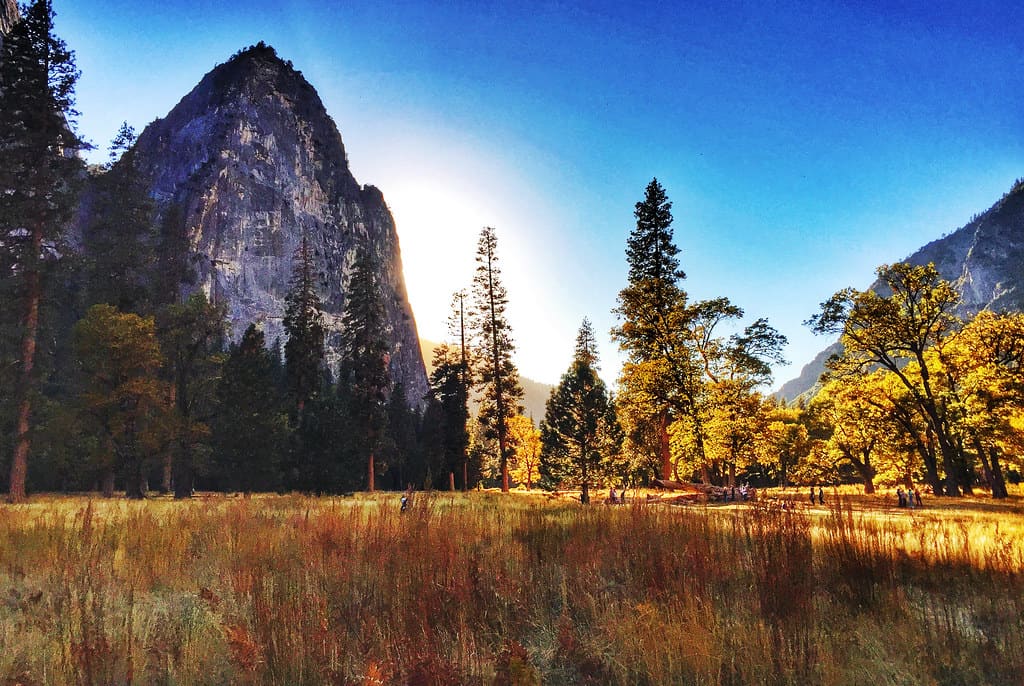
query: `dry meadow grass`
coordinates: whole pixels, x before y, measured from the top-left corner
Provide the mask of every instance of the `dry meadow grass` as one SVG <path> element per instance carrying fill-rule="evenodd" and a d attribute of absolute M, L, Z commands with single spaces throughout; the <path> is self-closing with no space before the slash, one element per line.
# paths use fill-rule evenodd
<path fill-rule="evenodd" d="M 0 683 L 11 684 L 478 684 L 1024 684 L 1024 517 L 1019 496 L 1004 505 L 981 499 L 937 503 L 911 512 L 851 494 L 831 492 L 824 507 L 803 506 L 796 491 L 771 493 L 757 505 L 688 507 L 641 504 L 585 507 L 529 495 L 418 493 L 411 511 L 400 515 L 397 494 L 316 499 L 299 496 L 130 501 L 40 497 L 25 505 L 0 507 Z"/>

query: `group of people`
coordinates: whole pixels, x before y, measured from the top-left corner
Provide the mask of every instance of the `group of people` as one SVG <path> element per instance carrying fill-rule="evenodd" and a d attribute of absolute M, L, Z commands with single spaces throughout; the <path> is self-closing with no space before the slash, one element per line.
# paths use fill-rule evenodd
<path fill-rule="evenodd" d="M 743 501 L 747 501 L 750 496 L 750 491 L 747 485 L 744 483 L 738 487 L 733 486 L 728 490 L 725 491 L 725 501 L 736 501 L 738 497 Z"/>
<path fill-rule="evenodd" d="M 626 500 L 626 487 L 622 486 L 620 493 L 617 494 L 614 486 L 611 486 L 609 490 L 608 504 L 623 504 Z"/>
<path fill-rule="evenodd" d="M 901 487 L 898 487 L 896 492 L 898 501 L 897 505 L 901 508 L 905 507 L 914 508 L 915 506 L 919 507 L 923 506 L 920 490 L 916 487 L 911 491 L 909 487 L 905 492 Z"/>
<path fill-rule="evenodd" d="M 822 487 L 818 487 L 817 498 L 817 504 L 824 505 L 824 493 Z M 816 504 L 815 487 L 812 485 L 809 493 L 810 503 L 812 506 Z"/>

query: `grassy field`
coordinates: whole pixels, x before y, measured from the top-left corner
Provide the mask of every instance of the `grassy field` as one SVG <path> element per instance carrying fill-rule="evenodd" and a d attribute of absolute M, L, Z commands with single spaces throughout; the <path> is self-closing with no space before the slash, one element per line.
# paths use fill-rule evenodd
<path fill-rule="evenodd" d="M 0 507 L 0 684 L 516 684 L 1024 684 L 1024 507 L 1019 495 L 1002 504 L 984 498 L 927 502 L 924 510 L 896 510 L 887 498 L 828 492 L 826 506 L 804 506 L 802 491 L 765 493 L 758 504 L 675 507 L 662 504 L 587 507 L 537 496 L 486 493 L 417 495 L 411 510 L 401 515 L 396 494 L 314 499 L 301 496 L 130 501 L 40 497 L 25 505 Z"/>

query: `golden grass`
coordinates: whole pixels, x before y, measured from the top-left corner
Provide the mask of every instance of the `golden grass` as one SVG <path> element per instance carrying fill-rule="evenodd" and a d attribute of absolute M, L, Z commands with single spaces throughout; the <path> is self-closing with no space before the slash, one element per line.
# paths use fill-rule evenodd
<path fill-rule="evenodd" d="M 109 683 L 424 684 L 975 684 L 1024 683 L 1024 554 L 1020 500 L 1002 504 L 973 499 L 906 512 L 851 494 L 829 493 L 826 507 L 797 506 L 796 493 L 769 493 L 755 506 L 672 507 L 648 505 L 584 507 L 531 494 L 418 494 L 412 511 L 402 515 L 394 493 L 318 499 L 299 496 L 130 501 L 43 497 L 0 509 L 0 682 L 28 684 Z"/>

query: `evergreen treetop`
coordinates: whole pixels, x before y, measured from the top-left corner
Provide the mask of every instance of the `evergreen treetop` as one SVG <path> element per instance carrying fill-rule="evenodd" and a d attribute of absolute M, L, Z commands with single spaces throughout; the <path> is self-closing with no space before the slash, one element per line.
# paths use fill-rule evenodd
<path fill-rule="evenodd" d="M 676 256 L 680 251 L 673 242 L 671 203 L 668 199 L 665 190 L 655 177 L 646 187 L 644 200 L 636 203 L 635 209 L 636 227 L 627 240 L 627 258 L 629 266 L 628 278 L 630 283 L 635 284 L 645 280 L 655 280 L 672 283 L 685 278 L 685 273 L 679 269 L 679 261 Z"/>

